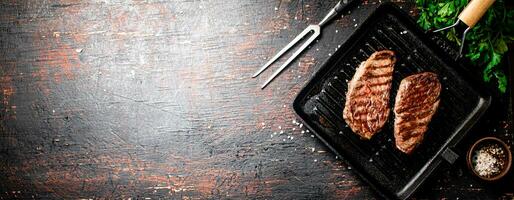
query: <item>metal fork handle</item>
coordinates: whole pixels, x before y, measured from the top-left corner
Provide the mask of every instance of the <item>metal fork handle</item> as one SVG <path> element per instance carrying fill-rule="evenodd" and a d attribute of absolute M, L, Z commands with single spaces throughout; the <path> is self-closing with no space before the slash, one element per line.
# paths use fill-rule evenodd
<path fill-rule="evenodd" d="M 332 20 L 334 18 L 344 11 L 347 10 L 348 7 L 358 1 L 359 0 L 340 0 L 329 12 L 318 25 L 321 27 L 322 27 Z"/>

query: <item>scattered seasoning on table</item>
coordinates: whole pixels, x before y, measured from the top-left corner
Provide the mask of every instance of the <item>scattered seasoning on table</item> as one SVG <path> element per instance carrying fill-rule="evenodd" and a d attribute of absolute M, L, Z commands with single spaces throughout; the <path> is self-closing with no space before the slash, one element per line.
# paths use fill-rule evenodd
<path fill-rule="evenodd" d="M 504 149 L 497 144 L 491 144 L 493 145 L 488 145 L 480 148 L 476 153 L 476 161 L 474 169 L 480 176 L 487 177 L 489 178 L 498 174 L 503 170 L 505 163 L 505 156 Z"/>

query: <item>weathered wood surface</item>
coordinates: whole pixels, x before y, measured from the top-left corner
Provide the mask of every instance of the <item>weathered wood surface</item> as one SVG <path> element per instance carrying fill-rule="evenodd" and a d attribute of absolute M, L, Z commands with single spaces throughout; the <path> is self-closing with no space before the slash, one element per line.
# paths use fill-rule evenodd
<path fill-rule="evenodd" d="M 379 2 L 367 1 L 348 16 L 339 19 L 325 28 L 322 37 L 265 90 L 260 90 L 259 85 L 272 73 L 270 69 L 257 79 L 249 78 L 254 71 L 309 24 L 318 22 L 336 2 L 332 1 L 298 0 L 283 1 L 267 0 L 248 1 L 230 0 L 174 0 L 2 0 L 0 6 L 0 199 L 23 198 L 164 199 L 248 198 L 267 199 L 320 199 L 377 198 L 376 194 L 356 176 L 345 162 L 337 159 L 318 140 L 291 122 L 295 119 L 290 103 L 301 87 L 343 40 L 347 38 Z M 512 198 L 512 185 L 492 186 L 472 179 L 461 158 L 456 165 L 432 178 L 414 197 L 421 198 L 499 198 Z M 494 119 L 485 130 L 489 131 L 500 126 Z M 413 3 L 398 2 L 409 12 Z M 498 130 L 502 135 L 510 128 Z"/>

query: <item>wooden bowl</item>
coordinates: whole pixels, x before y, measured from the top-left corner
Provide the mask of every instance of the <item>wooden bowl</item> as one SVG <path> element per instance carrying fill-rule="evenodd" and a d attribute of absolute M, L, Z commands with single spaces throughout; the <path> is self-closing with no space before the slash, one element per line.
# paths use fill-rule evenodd
<path fill-rule="evenodd" d="M 508 145 L 501 140 L 495 137 L 485 137 L 475 142 L 468 151 L 467 156 L 467 163 L 468 167 L 472 172 L 473 174 L 483 180 L 488 181 L 495 181 L 500 179 L 504 177 L 508 172 L 511 166 L 512 162 L 512 155 Z M 505 159 L 505 164 L 501 172 L 498 174 L 494 176 L 489 177 L 485 177 L 478 174 L 475 170 L 473 157 L 477 149 L 487 144 L 498 144 L 504 150 L 504 154 L 506 154 Z"/>

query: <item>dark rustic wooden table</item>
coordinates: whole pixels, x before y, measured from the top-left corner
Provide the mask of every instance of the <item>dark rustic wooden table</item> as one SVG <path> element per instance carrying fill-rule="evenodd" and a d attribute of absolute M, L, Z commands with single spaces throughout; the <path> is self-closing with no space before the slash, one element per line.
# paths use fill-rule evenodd
<path fill-rule="evenodd" d="M 196 199 L 217 198 L 298 199 L 377 199 L 376 194 L 355 175 L 344 159 L 338 159 L 315 138 L 293 123 L 295 116 L 289 104 L 306 81 L 379 3 L 375 1 L 366 2 L 348 15 L 333 22 L 324 29 L 322 37 L 264 91 L 258 87 L 272 73 L 270 69 L 257 79 L 250 78 L 253 72 L 309 24 L 318 22 L 335 3 L 334 1 L 299 0 L 282 1 L 270 0 L 247 1 L 233 0 L 174 0 L 2 0 L 0 7 L 0 199 L 22 198 L 49 199 L 71 198 L 112 199 Z M 513 198 L 513 183 L 506 181 L 491 185 L 478 181 L 467 172 L 463 159 L 452 166 L 444 166 L 415 194 L 414 198 Z M 501 114 L 483 120 L 482 134 L 476 133 L 471 138 L 488 133 L 512 140 L 504 95 L 499 97 Z M 413 3 L 397 2 L 408 12 L 413 9 Z M 463 142 L 463 150 L 473 139 Z"/>

